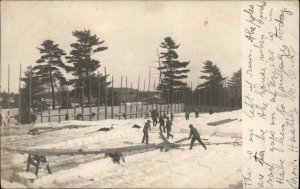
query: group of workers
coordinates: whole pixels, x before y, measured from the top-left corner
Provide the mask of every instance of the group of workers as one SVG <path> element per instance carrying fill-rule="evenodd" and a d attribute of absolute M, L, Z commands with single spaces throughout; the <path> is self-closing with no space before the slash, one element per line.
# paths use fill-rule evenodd
<path fill-rule="evenodd" d="M 172 111 L 170 117 L 165 114 L 165 113 L 159 117 L 159 126 L 160 132 L 161 132 L 165 133 L 165 129 L 167 132 L 167 139 L 169 139 L 169 137 L 174 137 L 171 133 L 171 129 L 173 124 L 172 122 L 174 118 L 174 115 Z M 196 128 L 191 124 L 189 125 L 190 131 L 190 135 L 188 139 L 191 139 L 190 147 L 189 149 L 191 150 L 195 141 L 197 140 L 204 148 L 205 150 L 207 149 L 205 145 L 202 141 L 200 137 L 200 135 Z M 142 143 L 146 142 L 147 145 L 149 140 L 149 135 L 148 133 L 150 129 L 151 131 L 151 121 L 149 120 L 148 119 L 144 126 L 143 131 L 143 136 Z M 151 116 L 153 124 L 153 127 L 157 127 L 156 126 L 158 122 L 157 119 L 159 115 L 159 113 L 155 110 L 153 110 L 149 112 L 151 112 Z M 186 112 L 185 116 L 187 121 L 189 117 L 189 112 Z M 199 114 L 198 110 L 197 112 L 195 111 L 196 118 L 197 118 Z M 145 118 L 147 119 L 147 115 Z M 165 120 L 166 118 L 166 122 Z"/>

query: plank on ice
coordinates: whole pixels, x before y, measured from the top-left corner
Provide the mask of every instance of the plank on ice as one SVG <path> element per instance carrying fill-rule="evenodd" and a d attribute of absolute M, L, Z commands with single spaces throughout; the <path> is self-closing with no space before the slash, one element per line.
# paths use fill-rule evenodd
<path fill-rule="evenodd" d="M 222 120 L 214 122 L 207 123 L 207 125 L 215 126 L 227 123 L 238 119 L 225 119 L 223 120 Z"/>

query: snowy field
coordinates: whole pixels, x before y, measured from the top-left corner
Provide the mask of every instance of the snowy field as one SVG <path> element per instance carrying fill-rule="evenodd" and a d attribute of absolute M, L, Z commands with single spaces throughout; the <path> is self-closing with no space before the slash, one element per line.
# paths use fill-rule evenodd
<path fill-rule="evenodd" d="M 208 146 L 206 151 L 196 141 L 193 150 L 188 150 L 188 145 L 162 152 L 158 149 L 143 153 L 125 154 L 125 161 L 115 165 L 110 158 L 105 158 L 103 154 L 92 155 L 56 156 L 46 156 L 53 174 L 48 174 L 44 165 L 40 170 L 37 178 L 34 174 L 33 166 L 28 174 L 26 170 L 27 155 L 4 151 L 3 147 L 23 149 L 79 149 L 89 150 L 140 145 L 143 136 L 142 129 L 132 128 L 134 124 L 143 126 L 146 120 L 141 118 L 136 119 L 118 120 L 83 121 L 64 121 L 60 123 L 42 123 L 36 124 L 30 128 L 52 127 L 52 129 L 40 130 L 40 135 L 31 135 L 27 134 L 29 127 L 13 127 L 8 130 L 1 128 L 1 186 L 6 188 L 13 187 L 29 187 L 60 188 L 64 187 L 73 188 L 103 188 L 114 187 L 123 188 L 127 187 L 142 188 L 242 188 L 242 159 L 241 155 L 242 149 L 242 139 L 241 110 L 236 111 L 210 114 L 202 114 L 196 119 L 192 113 L 190 120 L 186 121 L 183 113 L 175 114 L 172 130 L 174 137 L 170 142 L 174 142 L 189 136 L 189 124 L 193 124 L 200 133 L 202 140 Z M 157 124 L 149 133 L 149 143 L 157 144 L 162 142 Z M 209 126 L 207 123 L 231 118 L 237 120 L 217 126 Z M 109 132 L 94 132 L 103 127 L 114 127 Z M 181 144 L 189 144 L 190 141 L 186 141 Z"/>

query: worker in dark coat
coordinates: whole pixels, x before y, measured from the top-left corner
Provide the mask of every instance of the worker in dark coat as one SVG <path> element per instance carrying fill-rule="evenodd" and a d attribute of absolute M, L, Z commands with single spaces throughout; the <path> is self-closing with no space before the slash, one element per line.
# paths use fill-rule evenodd
<path fill-rule="evenodd" d="M 151 113 L 152 120 L 153 122 L 153 126 L 157 126 L 156 125 L 158 122 L 157 118 L 158 116 L 158 112 L 156 110 L 152 110 Z"/>
<path fill-rule="evenodd" d="M 195 141 L 197 140 L 204 148 L 205 150 L 207 149 L 203 142 L 202 141 L 198 132 L 196 128 L 192 126 L 194 125 L 191 124 L 189 125 L 190 129 L 190 135 L 188 139 L 191 139 L 192 138 L 191 142 L 190 147 L 189 149 L 191 150 Z"/>
<path fill-rule="evenodd" d="M 171 121 L 173 121 L 174 117 L 174 115 L 172 111 L 171 113 Z"/>
<path fill-rule="evenodd" d="M 195 117 L 198 118 L 199 116 L 199 110 L 197 108 L 195 111 Z"/>
<path fill-rule="evenodd" d="M 145 114 L 145 119 L 149 119 L 149 111 L 146 111 Z"/>
<path fill-rule="evenodd" d="M 159 119 L 159 125 L 160 123 L 159 128 L 161 133 L 163 131 L 165 133 L 165 122 L 163 117 L 161 115 Z M 163 130 L 162 129 L 163 127 Z"/>
<path fill-rule="evenodd" d="M 166 124 L 167 134 L 167 138 L 168 140 L 170 135 L 173 139 L 174 136 L 170 133 L 171 131 L 172 122 L 169 118 L 168 116 L 167 118 Z"/>
<path fill-rule="evenodd" d="M 143 136 L 142 142 L 143 144 L 146 139 L 146 144 L 148 144 L 149 135 L 148 134 L 148 130 L 151 130 L 151 126 L 150 123 L 151 123 L 149 119 L 145 124 L 143 130 L 144 135 Z"/>
<path fill-rule="evenodd" d="M 189 115 L 191 114 L 187 111 L 185 114 L 186 121 L 187 120 L 189 120 Z"/>

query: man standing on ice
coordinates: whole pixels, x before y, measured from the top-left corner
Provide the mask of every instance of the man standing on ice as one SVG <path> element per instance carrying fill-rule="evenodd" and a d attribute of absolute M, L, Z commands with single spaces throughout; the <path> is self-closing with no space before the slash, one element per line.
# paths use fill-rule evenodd
<path fill-rule="evenodd" d="M 157 120 L 158 114 L 159 113 L 155 110 L 152 110 L 151 113 L 152 120 L 153 122 L 153 126 L 157 126 L 155 125 L 159 122 Z"/>
<path fill-rule="evenodd" d="M 143 130 L 144 135 L 143 136 L 142 142 L 143 144 L 146 139 L 146 144 L 148 144 L 149 135 L 148 134 L 148 130 L 151 130 L 150 120 L 148 120 L 145 124 Z"/>
<path fill-rule="evenodd" d="M 173 121 L 174 117 L 174 115 L 172 111 L 171 113 L 171 121 Z"/>
<path fill-rule="evenodd" d="M 171 132 L 171 128 L 172 122 L 169 118 L 168 116 L 167 119 L 166 123 L 167 133 L 167 138 L 168 140 L 170 135 L 172 138 L 172 140 L 174 136 L 169 132 Z"/>
<path fill-rule="evenodd" d="M 186 121 L 187 120 L 189 120 L 189 114 L 191 114 L 187 111 L 185 114 Z"/>
<path fill-rule="evenodd" d="M 164 119 L 161 115 L 159 119 L 159 125 L 160 123 L 159 128 L 161 133 L 162 131 L 162 127 L 163 129 L 164 134 L 165 132 L 165 126 Z"/>
<path fill-rule="evenodd" d="M 202 141 L 198 132 L 196 128 L 194 128 L 192 124 L 189 125 L 190 129 L 190 135 L 188 139 L 191 139 L 192 138 L 191 142 L 190 147 L 189 149 L 191 150 L 195 141 L 197 140 L 204 148 L 205 150 L 207 149 L 203 142 Z"/>

